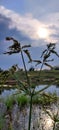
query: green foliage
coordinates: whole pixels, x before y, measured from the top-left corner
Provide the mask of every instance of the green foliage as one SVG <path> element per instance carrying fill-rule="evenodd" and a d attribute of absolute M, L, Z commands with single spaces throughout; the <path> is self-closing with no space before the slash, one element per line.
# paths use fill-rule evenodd
<path fill-rule="evenodd" d="M 13 105 L 16 101 L 14 97 L 15 96 L 8 96 L 10 97 L 6 98 L 5 103 L 8 109 L 11 109 Z"/>
<path fill-rule="evenodd" d="M 57 93 L 50 94 L 52 93 L 44 93 L 40 94 L 39 96 L 39 94 L 35 96 L 34 96 L 33 100 L 33 104 L 46 105 L 48 105 L 52 103 L 57 102 L 58 98 L 56 94 Z"/>
<path fill-rule="evenodd" d="M 0 114 L 0 130 L 2 130 L 4 126 L 5 122 L 5 120 L 4 116 L 1 116 Z"/>
<path fill-rule="evenodd" d="M 42 105 L 49 105 L 49 104 L 57 102 L 58 98 L 57 94 L 55 93 L 51 94 L 53 93 L 43 93 L 41 94 L 35 95 L 33 98 L 32 103 L 35 104 L 39 105 L 37 104 Z M 6 98 L 5 103 L 7 106 L 7 108 L 11 109 L 14 103 L 17 103 L 20 107 L 24 107 L 25 105 L 29 105 L 30 101 L 30 97 L 23 94 L 16 94 L 18 95 L 8 96 L 10 97 Z M 1 98 L 1 100 L 2 100 L 2 99 Z"/>
<path fill-rule="evenodd" d="M 21 95 L 17 95 L 16 98 L 17 101 L 19 106 L 21 107 L 25 106 L 28 102 L 29 101 L 28 97 L 23 94 Z"/>
<path fill-rule="evenodd" d="M 13 45 L 9 46 L 9 51 L 4 53 L 5 54 L 9 54 L 10 55 L 16 53 L 20 53 L 21 55 L 22 61 L 24 66 L 26 77 L 27 81 L 26 79 L 27 82 L 25 82 L 25 84 L 21 81 L 20 82 L 19 77 L 17 80 L 17 77 L 15 77 L 19 86 L 20 86 L 20 90 L 24 91 L 24 93 L 30 96 L 30 106 L 29 117 L 28 130 L 30 130 L 31 126 L 31 115 L 32 111 L 33 97 L 39 93 L 39 94 L 49 87 L 49 86 L 44 87 L 44 89 L 39 90 L 41 91 L 35 92 L 35 85 L 34 87 L 30 87 L 32 86 L 32 83 L 28 75 L 28 73 L 26 67 L 25 60 L 24 59 L 23 52 L 26 54 L 29 60 L 29 62 L 34 62 L 37 64 L 35 65 L 41 64 L 41 69 L 39 70 L 42 70 L 43 65 L 45 65 L 51 68 L 53 67 L 49 64 L 48 63 L 49 61 L 53 61 L 54 59 L 49 60 L 51 59 L 49 59 L 52 53 L 58 56 L 59 57 L 58 53 L 55 51 L 55 43 L 49 43 L 51 44 L 47 45 L 47 48 L 43 51 L 41 56 L 42 60 L 33 60 L 27 48 L 31 46 L 29 45 L 21 46 L 21 45 L 18 41 L 11 37 L 7 37 L 6 40 L 8 41 L 12 40 L 13 41 Z M 18 96 L 18 102 L 23 105 L 23 104 L 27 102 L 27 99 L 23 97 L 19 97 L 21 98 L 21 103 L 19 98 Z M 13 102 L 10 101 L 10 99 L 8 103 L 7 101 L 7 105 L 8 107 L 12 106 Z M 43 100 L 45 101 L 43 102 L 49 101 L 45 98 L 48 96 L 45 96 Z M 47 97 L 50 98 L 50 96 Z M 43 94 L 42 97 L 43 99 Z M 27 83 L 27 86 L 26 84 Z"/>

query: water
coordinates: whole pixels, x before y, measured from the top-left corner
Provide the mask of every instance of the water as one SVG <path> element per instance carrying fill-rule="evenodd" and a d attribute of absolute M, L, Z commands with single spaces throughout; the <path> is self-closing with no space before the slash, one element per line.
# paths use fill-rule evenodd
<path fill-rule="evenodd" d="M 7 97 L 11 95 L 16 93 L 17 91 L 17 89 L 7 89 L 9 90 L 5 89 L 1 91 L 0 92 L 0 97 Z M 55 92 L 59 97 L 59 86 L 53 85 L 50 86 L 50 87 L 43 91 L 46 92 L 54 93 Z M 48 85 L 41 85 L 37 86 L 35 90 L 38 91 L 47 86 Z"/>
<path fill-rule="evenodd" d="M 16 94 L 17 90 L 18 89 L 11 89 L 7 90 L 9 89 L 4 89 L 4 90 L 0 92 L 0 97 L 4 98 L 9 96 L 13 94 Z"/>
<path fill-rule="evenodd" d="M 45 89 L 44 92 L 56 93 L 59 97 L 59 86 L 55 85 L 51 85 L 51 86 L 48 87 L 50 88 Z M 40 85 L 36 87 L 36 91 L 38 91 L 42 89 L 48 85 Z"/>

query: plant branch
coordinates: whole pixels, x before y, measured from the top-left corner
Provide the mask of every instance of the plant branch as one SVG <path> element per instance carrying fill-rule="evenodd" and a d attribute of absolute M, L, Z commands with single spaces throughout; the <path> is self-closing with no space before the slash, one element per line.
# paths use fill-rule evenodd
<path fill-rule="evenodd" d="M 29 90 L 30 88 L 30 83 L 27 71 L 25 63 L 23 53 L 21 49 L 21 54 L 24 67 L 26 75 L 28 86 L 29 84 Z M 30 90 L 30 92 L 31 92 L 31 91 Z"/>

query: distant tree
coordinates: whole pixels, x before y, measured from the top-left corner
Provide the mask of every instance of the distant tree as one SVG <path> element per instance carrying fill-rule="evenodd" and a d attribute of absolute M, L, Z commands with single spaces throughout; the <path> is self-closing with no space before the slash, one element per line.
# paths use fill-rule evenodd
<path fill-rule="evenodd" d="M 3 71 L 0 67 L 0 73 L 3 72 Z"/>
<path fill-rule="evenodd" d="M 34 66 L 30 67 L 29 71 L 34 71 L 34 67 L 32 67 Z"/>
<path fill-rule="evenodd" d="M 55 70 L 59 70 L 59 66 L 56 66 L 52 68 Z"/>

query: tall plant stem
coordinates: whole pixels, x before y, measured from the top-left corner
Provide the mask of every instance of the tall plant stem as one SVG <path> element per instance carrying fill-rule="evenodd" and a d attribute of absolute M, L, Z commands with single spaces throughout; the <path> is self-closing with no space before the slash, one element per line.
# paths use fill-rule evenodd
<path fill-rule="evenodd" d="M 26 75 L 28 86 L 29 84 L 30 96 L 30 105 L 29 116 L 28 129 L 29 130 L 30 130 L 31 124 L 31 118 L 32 106 L 32 100 L 33 94 L 31 92 L 30 83 L 27 71 L 25 63 L 23 53 L 21 49 L 21 54 L 24 67 Z"/>
<path fill-rule="evenodd" d="M 32 109 L 32 101 L 33 95 L 31 95 L 30 100 L 30 105 L 29 116 L 29 121 L 28 126 L 28 130 L 30 130 L 31 126 L 31 121 Z"/>
<path fill-rule="evenodd" d="M 24 67 L 26 75 L 28 85 L 30 85 L 29 77 L 28 76 L 26 67 L 24 58 L 22 50 L 21 49 L 21 54 Z"/>
<path fill-rule="evenodd" d="M 55 121 L 54 123 L 53 130 L 55 130 Z"/>
<path fill-rule="evenodd" d="M 38 76 L 40 77 L 41 71 L 43 67 L 44 63 L 42 63 Z"/>

